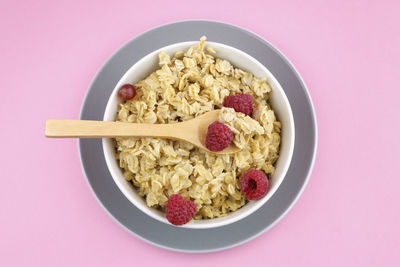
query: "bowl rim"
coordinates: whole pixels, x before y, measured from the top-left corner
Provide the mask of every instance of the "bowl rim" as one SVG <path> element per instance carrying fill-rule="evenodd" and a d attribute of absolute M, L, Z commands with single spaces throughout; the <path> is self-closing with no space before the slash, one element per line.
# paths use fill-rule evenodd
<path fill-rule="evenodd" d="M 124 177 L 112 171 L 111 164 L 116 164 L 120 168 L 115 158 L 115 153 L 108 153 L 108 148 L 111 138 L 103 138 L 102 143 L 103 151 L 107 167 L 114 181 L 119 189 L 128 200 L 136 207 L 144 213 L 152 218 L 171 226 L 184 228 L 199 229 L 209 229 L 228 225 L 238 221 L 250 215 L 256 211 L 268 201 L 275 193 L 285 178 L 293 156 L 295 137 L 295 128 L 293 114 L 290 103 L 281 85 L 275 77 L 266 67 L 253 57 L 246 53 L 234 47 L 218 42 L 206 41 L 206 46 L 219 46 L 217 54 L 219 49 L 229 49 L 247 58 L 247 60 L 251 61 L 267 75 L 264 75 L 276 86 L 279 91 L 288 114 L 290 127 L 287 127 L 290 131 L 288 143 L 288 154 L 286 159 L 283 163 L 282 172 L 276 186 L 268 191 L 266 196 L 256 201 L 250 201 L 255 203 L 250 209 L 232 218 L 229 218 L 229 213 L 226 217 L 202 220 L 203 223 L 197 224 L 193 222 L 178 226 L 171 224 L 165 217 L 161 217 L 155 212 L 154 208 L 149 207 L 145 204 L 139 203 L 131 196 L 132 193 L 137 194 L 134 190 L 127 191 L 122 183 L 126 181 Z M 160 52 L 166 50 L 180 46 L 186 46 L 186 49 L 192 45 L 200 42 L 198 41 L 189 41 L 174 43 L 155 50 L 149 53 L 140 59 L 127 69 L 123 76 L 119 79 L 111 92 L 107 102 L 103 117 L 104 121 L 110 112 L 112 99 L 115 95 L 119 85 L 132 71 L 138 65 L 149 60 Z"/>

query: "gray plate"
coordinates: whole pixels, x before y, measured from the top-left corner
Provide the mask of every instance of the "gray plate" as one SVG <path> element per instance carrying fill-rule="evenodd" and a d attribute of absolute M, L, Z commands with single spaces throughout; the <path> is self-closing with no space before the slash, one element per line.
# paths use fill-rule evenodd
<path fill-rule="evenodd" d="M 165 25 L 151 30 L 133 39 L 117 51 L 103 66 L 94 79 L 88 91 L 82 107 L 80 119 L 91 120 L 102 120 L 106 104 L 111 92 L 120 78 L 134 63 L 147 54 L 161 47 L 177 42 L 198 40 L 202 35 L 206 35 L 208 40 L 223 43 L 237 48 L 251 55 L 267 67 L 279 81 L 287 95 L 293 111 L 296 128 L 295 145 L 292 162 L 285 178 L 279 189 L 269 201 L 256 212 L 248 217 L 230 225 L 212 229 L 192 229 L 173 227 L 154 220 L 133 206 L 118 189 L 107 168 L 100 139 L 79 139 L 79 149 L 82 167 L 92 191 L 107 212 L 125 229 L 137 237 L 157 246 L 172 250 L 186 252 L 206 252 L 222 250 L 242 244 L 254 238 L 269 229 L 283 217 L 297 200 L 308 180 L 315 159 L 317 140 L 317 130 L 315 116 L 311 100 L 304 83 L 290 62 L 276 49 L 263 39 L 252 33 L 232 25 L 210 21 L 185 21 Z"/>

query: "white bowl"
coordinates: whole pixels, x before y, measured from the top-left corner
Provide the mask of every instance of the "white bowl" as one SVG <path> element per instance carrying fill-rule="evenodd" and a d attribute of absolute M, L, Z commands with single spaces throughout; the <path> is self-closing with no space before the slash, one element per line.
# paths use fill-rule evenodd
<path fill-rule="evenodd" d="M 255 59 L 247 54 L 235 48 L 223 44 L 212 42 L 207 42 L 206 45 L 215 49 L 217 53 L 215 56 L 230 61 L 233 65 L 251 73 L 260 78 L 265 77 L 272 88 L 271 99 L 270 97 L 271 105 L 278 119 L 282 123 L 280 156 L 276 164 L 276 169 L 275 174 L 271 177 L 269 190 L 265 196 L 258 200 L 252 200 L 243 207 L 236 211 L 231 213 L 225 217 L 221 218 L 202 220 L 195 220 L 179 227 L 199 229 L 212 228 L 227 225 L 237 221 L 253 213 L 268 201 L 276 191 L 283 180 L 290 164 L 292 157 L 294 145 L 294 122 L 291 108 L 288 100 L 281 86 L 272 74 L 260 63 Z M 114 121 L 116 117 L 118 106 L 121 101 L 117 95 L 118 89 L 124 84 L 128 83 L 133 84 L 146 77 L 158 68 L 158 52 L 163 51 L 170 55 L 178 51 L 187 49 L 198 41 L 178 43 L 161 48 L 149 54 L 140 60 L 129 69 L 119 81 L 112 92 L 106 107 L 104 117 L 104 121 Z M 141 197 L 131 183 L 125 180 L 122 170 L 119 166 L 115 156 L 115 150 L 112 139 L 105 138 L 102 143 L 106 162 L 110 172 L 116 184 L 129 201 L 143 212 L 151 217 L 164 223 L 169 224 L 164 213 L 156 209 L 147 207 L 145 199 Z"/>

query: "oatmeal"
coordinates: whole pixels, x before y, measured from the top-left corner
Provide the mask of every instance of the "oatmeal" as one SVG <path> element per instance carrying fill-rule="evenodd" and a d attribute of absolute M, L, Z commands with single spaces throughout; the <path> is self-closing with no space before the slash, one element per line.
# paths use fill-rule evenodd
<path fill-rule="evenodd" d="M 136 97 L 120 104 L 116 120 L 135 123 L 175 123 L 191 119 L 214 109 L 221 109 L 219 121 L 227 125 L 234 134 L 233 144 L 243 149 L 239 152 L 229 155 L 218 155 L 206 152 L 186 142 L 153 138 L 116 138 L 116 156 L 127 180 L 132 182 L 141 196 L 145 198 L 147 206 L 164 210 L 169 197 L 174 194 L 179 194 L 196 205 L 197 209 L 194 219 L 202 219 L 222 217 L 242 207 L 248 201 L 241 191 L 240 176 L 251 169 L 261 170 L 270 178 L 274 173 L 274 165 L 279 156 L 280 134 L 281 124 L 277 121 L 268 101 L 271 88 L 265 79 L 255 77 L 250 73 L 234 67 L 229 61 L 215 57 L 213 48 L 205 47 L 205 36 L 186 51 L 180 51 L 171 56 L 163 52 L 159 54 L 159 69 L 135 84 L 136 90 Z M 221 106 L 226 96 L 237 94 L 251 94 L 254 100 L 254 111 L 250 117 L 231 108 Z M 251 136 L 246 144 L 245 136 Z"/>

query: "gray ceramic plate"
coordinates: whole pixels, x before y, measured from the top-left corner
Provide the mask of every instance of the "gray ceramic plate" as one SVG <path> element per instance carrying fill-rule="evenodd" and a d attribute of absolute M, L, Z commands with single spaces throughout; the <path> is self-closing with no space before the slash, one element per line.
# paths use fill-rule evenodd
<path fill-rule="evenodd" d="M 91 120 L 102 120 L 106 104 L 111 92 L 121 77 L 134 63 L 147 54 L 161 47 L 178 42 L 199 40 L 202 35 L 206 35 L 209 41 L 215 41 L 235 47 L 251 55 L 268 68 L 279 81 L 288 97 L 293 111 L 296 128 L 295 145 L 292 162 L 283 183 L 273 197 L 259 210 L 248 217 L 230 225 L 212 229 L 191 229 L 174 227 L 164 224 L 149 217 L 133 206 L 117 188 L 107 168 L 100 139 L 79 139 L 79 149 L 82 166 L 88 182 L 94 194 L 105 209 L 123 228 L 137 237 L 157 246 L 176 251 L 191 252 L 208 252 L 222 250 L 242 244 L 254 238 L 269 229 L 283 217 L 297 200 L 308 180 L 315 159 L 317 140 L 317 130 L 315 116 L 311 100 L 304 83 L 290 62 L 276 49 L 263 39 L 252 33 L 232 25 L 210 21 L 185 21 L 165 25 L 151 30 L 133 39 L 117 51 L 104 65 L 93 80 L 82 106 L 80 119 Z"/>

